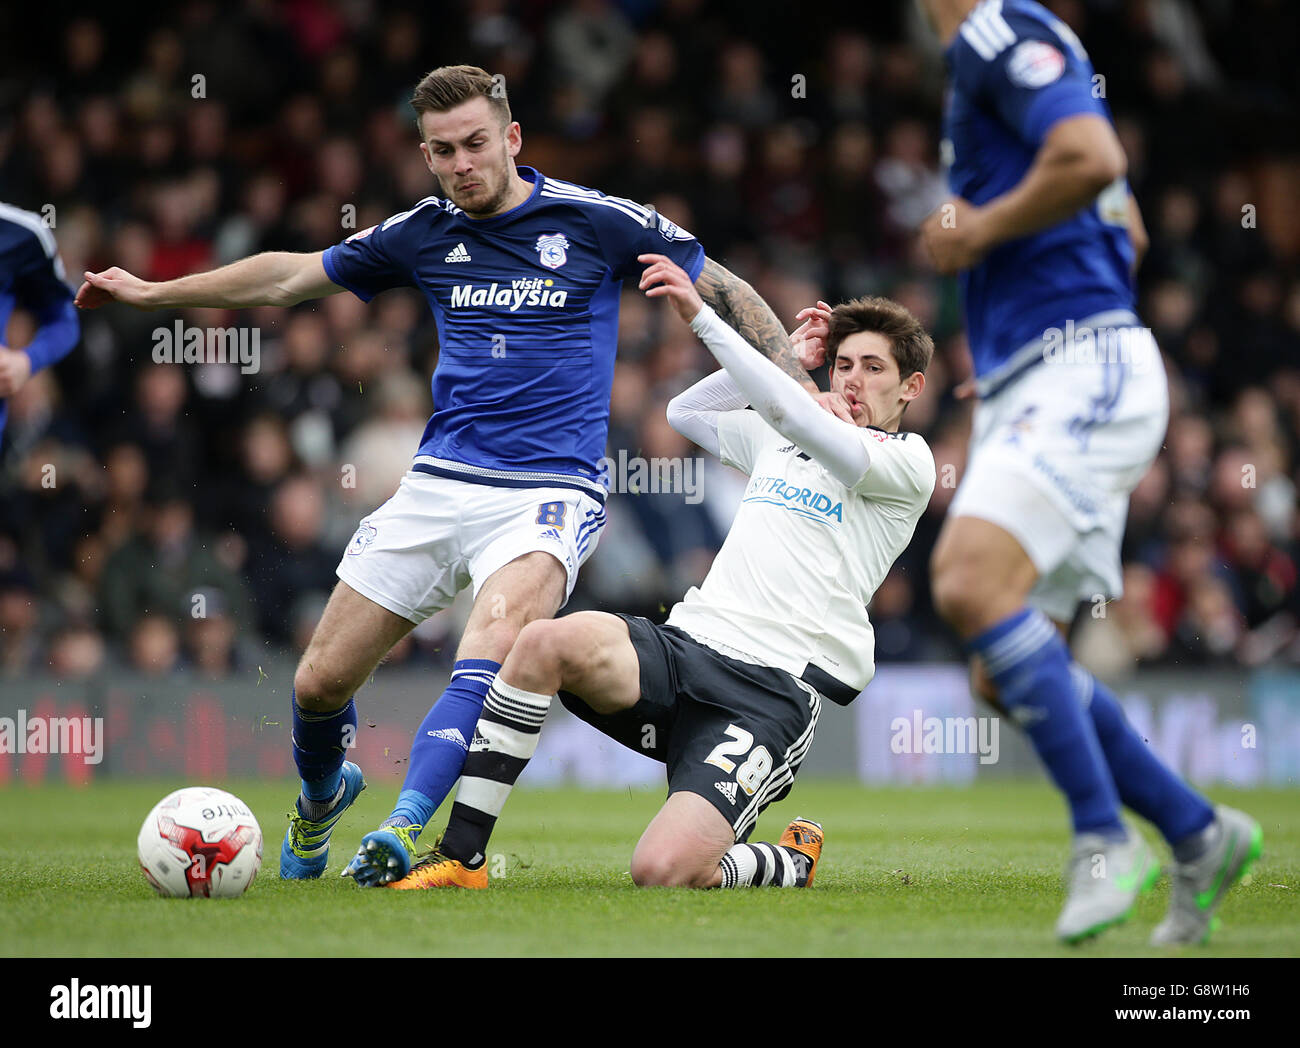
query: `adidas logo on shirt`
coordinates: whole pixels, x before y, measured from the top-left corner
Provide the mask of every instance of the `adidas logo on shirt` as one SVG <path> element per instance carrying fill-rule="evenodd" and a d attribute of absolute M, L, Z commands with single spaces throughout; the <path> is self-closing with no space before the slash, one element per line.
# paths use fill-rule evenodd
<path fill-rule="evenodd" d="M 462 241 L 448 254 L 444 257 L 444 262 L 449 263 L 454 263 L 469 262 L 473 260 Z"/>
<path fill-rule="evenodd" d="M 715 787 L 733 805 L 736 803 L 737 789 L 737 783 L 734 781 L 726 782 L 715 782 Z"/>

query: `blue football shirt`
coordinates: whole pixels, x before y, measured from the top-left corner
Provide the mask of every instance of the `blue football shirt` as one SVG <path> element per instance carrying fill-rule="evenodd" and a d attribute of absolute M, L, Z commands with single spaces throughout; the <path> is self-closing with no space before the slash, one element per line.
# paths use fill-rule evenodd
<path fill-rule="evenodd" d="M 966 18 L 946 53 L 951 78 L 944 113 L 944 151 L 951 191 L 978 206 L 1005 193 L 1022 180 L 1053 124 L 1084 113 L 1110 118 L 1100 83 L 1077 36 L 1060 20 L 1032 0 L 983 0 Z M 1041 359 L 1044 332 L 1072 321 L 1119 327 L 1137 323 L 1131 269 L 1134 255 L 1127 227 L 1128 184 L 1122 177 L 1101 193 L 1093 203 L 1061 223 L 1000 245 L 960 277 L 974 367 L 981 396 L 990 394 L 1016 374 Z"/>
<path fill-rule="evenodd" d="M 692 235 L 642 205 L 549 177 L 520 165 L 519 175 L 534 185 L 528 199 L 509 211 L 489 219 L 471 219 L 449 201 L 433 196 L 324 252 L 324 266 L 331 280 L 367 301 L 384 289 L 408 285 L 422 291 L 436 320 L 440 349 L 432 384 L 434 411 L 422 438 L 412 469 L 482 484 L 516 487 L 562 486 L 582 489 L 602 501 L 607 493 L 598 465 L 605 452 L 622 280 L 644 268 L 636 256 L 650 252 L 668 255 L 696 280 L 704 264 L 704 250 Z"/>

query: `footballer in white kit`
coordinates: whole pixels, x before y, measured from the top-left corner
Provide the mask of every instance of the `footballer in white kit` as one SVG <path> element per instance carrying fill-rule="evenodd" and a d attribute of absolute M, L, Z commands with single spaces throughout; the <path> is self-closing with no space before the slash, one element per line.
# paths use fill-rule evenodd
<path fill-rule="evenodd" d="M 691 588 L 666 621 L 713 647 L 728 647 L 808 681 L 841 705 L 854 699 L 874 675 L 874 633 L 866 605 L 912 536 L 934 485 L 934 461 L 928 445 L 918 434 L 863 427 L 857 435 L 869 454 L 872 467 L 850 486 L 753 411 L 727 410 L 716 413 L 717 457 L 751 477 L 740 508 L 720 553 L 701 586 Z M 673 421 L 686 421 L 679 403 Z"/>
<path fill-rule="evenodd" d="M 635 848 L 630 873 L 637 884 L 703 887 L 810 884 L 822 844 L 820 825 L 797 818 L 776 845 L 744 843 L 764 808 L 789 793 L 797 769 L 811 746 L 823 698 L 847 705 L 874 675 L 874 636 L 867 609 L 877 587 L 908 543 L 935 486 L 935 463 L 923 437 L 897 431 L 905 405 L 921 393 L 933 345 L 917 320 L 897 303 L 869 298 L 843 304 L 830 314 L 825 346 L 835 357 L 831 393 L 840 396 L 854 423 L 837 418 L 742 339 L 699 300 L 687 273 L 665 256 L 649 256 L 641 286 L 649 296 L 666 296 L 724 367 L 670 402 L 667 418 L 683 435 L 751 477 L 731 530 L 702 586 L 690 590 L 661 627 L 639 617 L 587 612 L 525 626 L 489 692 L 463 772 L 462 785 L 438 850 L 394 888 L 485 887 L 487 842 L 510 789 L 532 755 L 553 698 L 612 738 L 667 764 L 668 799 Z"/>

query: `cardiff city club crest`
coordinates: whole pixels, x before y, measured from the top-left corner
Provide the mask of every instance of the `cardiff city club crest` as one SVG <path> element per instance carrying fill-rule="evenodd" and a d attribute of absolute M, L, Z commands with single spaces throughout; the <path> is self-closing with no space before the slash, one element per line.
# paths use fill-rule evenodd
<path fill-rule="evenodd" d="M 540 262 L 548 268 L 557 269 L 564 265 L 567 260 L 567 250 L 569 243 L 564 235 L 558 233 L 540 235 L 535 246 L 539 253 Z"/>
<path fill-rule="evenodd" d="M 361 554 L 371 543 L 378 532 L 375 526 L 363 521 L 353 536 L 346 550 L 346 554 L 354 556 Z"/>

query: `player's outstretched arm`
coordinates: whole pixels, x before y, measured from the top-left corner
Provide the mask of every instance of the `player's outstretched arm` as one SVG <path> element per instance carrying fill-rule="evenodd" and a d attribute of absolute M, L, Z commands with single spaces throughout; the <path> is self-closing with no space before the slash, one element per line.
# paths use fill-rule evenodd
<path fill-rule="evenodd" d="M 345 290 L 330 280 L 324 269 L 322 252 L 310 253 L 268 252 L 249 257 L 214 270 L 163 282 L 148 282 L 116 267 L 97 273 L 85 272 L 85 281 L 77 291 L 76 305 L 83 309 L 94 309 L 114 300 L 145 310 L 185 307 L 239 308 L 268 305 L 288 306 Z"/>
<path fill-rule="evenodd" d="M 672 399 L 667 406 L 667 419 L 674 429 L 710 454 L 721 456 L 717 417 L 724 412 L 743 409 L 749 405 L 749 400 L 725 368 L 705 377 Z M 809 371 L 823 363 L 826 355 L 825 340 L 827 335 L 831 308 L 827 303 L 819 301 L 817 306 L 802 310 L 797 319 L 804 321 L 789 335 L 801 365 Z M 852 418 L 839 394 L 820 392 L 812 398 L 827 412 L 851 424 Z M 697 312 L 703 301 L 693 302 Z"/>
<path fill-rule="evenodd" d="M 740 390 L 727 371 L 723 369 L 708 375 L 669 401 L 666 412 L 667 421 L 679 433 L 710 454 L 720 458 L 720 441 L 717 418 L 723 412 L 743 409 L 748 406 L 748 399 Z"/>
<path fill-rule="evenodd" d="M 801 365 L 789 338 L 772 310 L 750 285 L 710 258 L 707 258 L 694 286 L 701 299 L 751 346 L 810 392 L 817 393 L 818 389 L 806 370 Z"/>
<path fill-rule="evenodd" d="M 853 487 L 870 468 L 870 459 L 854 425 L 828 414 L 793 378 L 749 344 L 704 303 L 684 271 L 664 255 L 642 255 L 638 260 L 649 263 L 639 284 L 648 297 L 666 296 L 726 370 L 738 389 L 764 421 L 816 459 L 846 486 Z"/>

